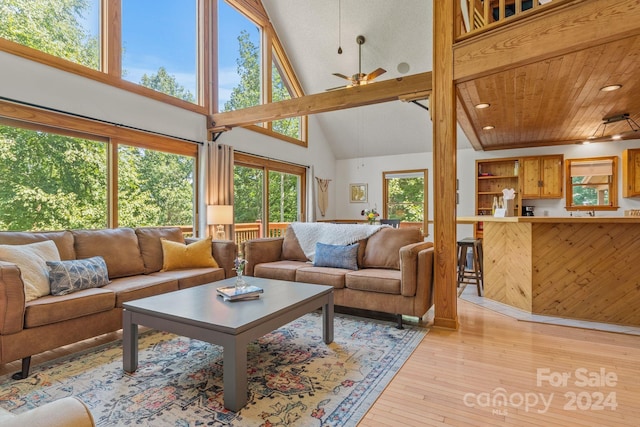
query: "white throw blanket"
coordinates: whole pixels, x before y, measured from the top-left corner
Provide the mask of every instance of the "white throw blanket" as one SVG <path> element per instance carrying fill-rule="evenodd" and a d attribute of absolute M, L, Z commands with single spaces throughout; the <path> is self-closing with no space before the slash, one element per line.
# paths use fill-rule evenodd
<path fill-rule="evenodd" d="M 348 245 L 369 237 L 381 229 L 390 226 L 386 225 L 337 224 L 329 223 L 313 223 L 293 222 L 291 226 L 303 251 L 309 260 L 314 261 L 316 243 L 320 243 L 336 245 Z"/>

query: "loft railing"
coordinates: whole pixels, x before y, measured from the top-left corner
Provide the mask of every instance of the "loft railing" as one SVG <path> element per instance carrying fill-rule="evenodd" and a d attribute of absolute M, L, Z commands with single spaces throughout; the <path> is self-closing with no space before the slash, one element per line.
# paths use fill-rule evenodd
<path fill-rule="evenodd" d="M 472 35 L 484 32 L 496 27 L 500 27 L 516 20 L 527 16 L 531 16 L 537 13 L 573 0 L 460 0 L 460 9 L 458 23 L 458 39 L 462 39 Z"/>

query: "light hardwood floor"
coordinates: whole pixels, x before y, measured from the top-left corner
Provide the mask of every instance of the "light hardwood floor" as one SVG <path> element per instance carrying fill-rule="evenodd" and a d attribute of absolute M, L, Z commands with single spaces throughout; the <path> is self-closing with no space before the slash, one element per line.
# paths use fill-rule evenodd
<path fill-rule="evenodd" d="M 457 331 L 432 329 L 359 424 L 360 427 L 439 426 L 637 426 L 640 419 L 640 338 L 635 336 L 519 321 L 459 299 L 458 307 L 460 327 Z M 113 340 L 121 338 L 119 331 L 33 357 L 35 364 Z M 0 366 L 0 375 L 19 370 L 19 362 Z M 547 378 L 555 379 L 567 373 L 566 385 L 552 386 Z M 592 381 L 608 381 L 608 385 L 582 385 L 583 376 Z M 498 406 L 499 398 L 493 404 L 493 398 L 502 396 L 507 397 L 507 406 Z M 538 369 L 545 369 L 546 375 L 537 386 Z M 603 409 L 596 409 L 601 394 L 604 400 L 600 402 Z M 550 402 L 549 408 L 542 402 Z M 613 409 L 614 398 L 617 406 Z"/>
<path fill-rule="evenodd" d="M 460 327 L 457 331 L 432 329 L 359 424 L 359 427 L 412 426 L 639 426 L 640 420 L 640 337 L 636 336 L 520 321 L 459 299 L 458 310 Z M 500 396 L 507 396 L 507 405 L 499 406 Z"/>

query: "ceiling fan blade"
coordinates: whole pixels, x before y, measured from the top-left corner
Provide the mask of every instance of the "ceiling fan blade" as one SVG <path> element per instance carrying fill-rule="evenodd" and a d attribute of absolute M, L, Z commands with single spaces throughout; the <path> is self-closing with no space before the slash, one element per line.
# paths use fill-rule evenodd
<path fill-rule="evenodd" d="M 378 68 L 367 75 L 366 78 L 367 81 L 370 81 L 383 74 L 387 71 L 386 70 L 382 68 Z"/>
<path fill-rule="evenodd" d="M 333 73 L 333 75 L 334 75 L 341 78 L 352 81 L 352 78 L 342 74 L 338 73 Z"/>
<path fill-rule="evenodd" d="M 345 87 L 350 87 L 348 86 L 337 86 L 339 87 L 335 87 L 324 90 L 327 91 L 332 91 L 347 88 Z"/>

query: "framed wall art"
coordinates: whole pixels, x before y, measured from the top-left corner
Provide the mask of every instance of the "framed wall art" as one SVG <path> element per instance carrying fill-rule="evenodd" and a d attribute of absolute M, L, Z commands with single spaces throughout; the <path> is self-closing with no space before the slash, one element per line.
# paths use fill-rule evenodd
<path fill-rule="evenodd" d="M 350 184 L 350 203 L 366 203 L 368 200 L 368 191 L 367 184 L 361 183 L 354 184 Z"/>

